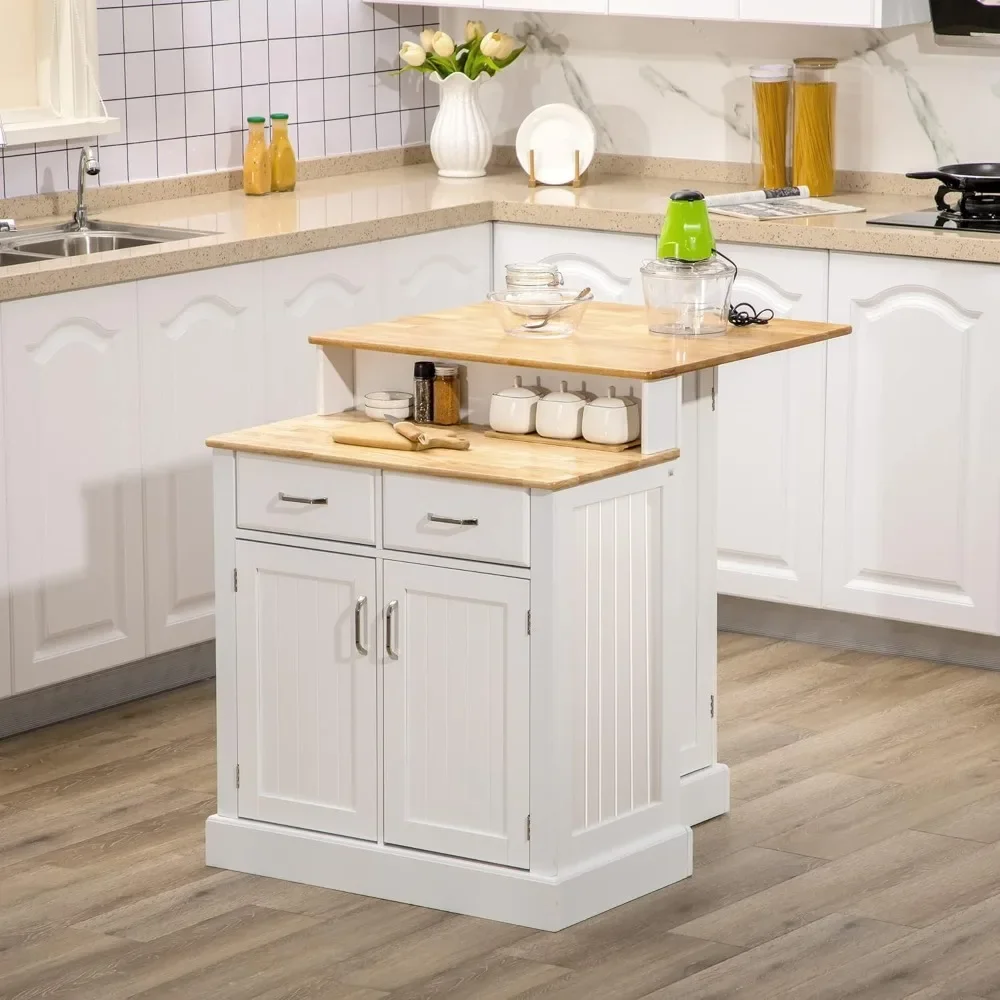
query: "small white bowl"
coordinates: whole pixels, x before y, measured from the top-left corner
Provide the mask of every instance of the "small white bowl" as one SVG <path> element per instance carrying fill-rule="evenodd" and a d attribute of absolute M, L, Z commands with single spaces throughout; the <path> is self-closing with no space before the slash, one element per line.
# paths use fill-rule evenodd
<path fill-rule="evenodd" d="M 411 393 L 396 391 L 378 391 L 367 394 L 364 398 L 364 411 L 369 418 L 379 420 L 385 420 L 390 417 L 396 419 L 407 419 L 412 416 L 413 398 Z"/>

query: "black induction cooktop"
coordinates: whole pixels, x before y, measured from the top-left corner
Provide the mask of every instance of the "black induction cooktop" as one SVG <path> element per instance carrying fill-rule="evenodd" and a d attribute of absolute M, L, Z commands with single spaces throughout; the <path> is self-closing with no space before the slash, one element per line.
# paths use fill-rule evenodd
<path fill-rule="evenodd" d="M 867 220 L 867 224 L 872 225 L 944 230 L 980 234 L 991 234 L 1000 235 L 1000 218 L 965 218 L 950 214 L 942 214 L 936 208 Z"/>

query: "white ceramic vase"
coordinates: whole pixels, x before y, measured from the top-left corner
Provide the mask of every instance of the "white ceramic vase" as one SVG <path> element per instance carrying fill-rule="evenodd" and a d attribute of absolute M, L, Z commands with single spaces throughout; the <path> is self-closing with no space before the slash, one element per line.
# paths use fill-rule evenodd
<path fill-rule="evenodd" d="M 483 80 L 489 78 L 487 74 L 482 74 L 474 80 L 462 73 L 453 73 L 442 80 L 437 73 L 431 73 L 429 79 L 441 85 L 440 106 L 430 135 L 430 149 L 440 177 L 471 178 L 484 176 L 493 146 L 491 131 L 480 104 L 479 89 Z"/>

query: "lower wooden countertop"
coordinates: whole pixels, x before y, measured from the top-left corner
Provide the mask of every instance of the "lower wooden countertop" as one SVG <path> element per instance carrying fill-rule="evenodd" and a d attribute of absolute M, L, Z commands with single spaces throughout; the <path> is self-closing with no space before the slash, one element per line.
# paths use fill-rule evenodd
<path fill-rule="evenodd" d="M 637 449 L 624 452 L 605 452 L 486 437 L 484 428 L 465 424 L 454 429 L 471 441 L 468 451 L 440 450 L 410 452 L 336 444 L 331 437 L 338 425 L 368 419 L 357 413 L 305 416 L 211 437 L 206 443 L 211 448 L 294 459 L 376 468 L 408 473 L 555 491 L 677 459 L 679 449 L 644 455 Z"/>

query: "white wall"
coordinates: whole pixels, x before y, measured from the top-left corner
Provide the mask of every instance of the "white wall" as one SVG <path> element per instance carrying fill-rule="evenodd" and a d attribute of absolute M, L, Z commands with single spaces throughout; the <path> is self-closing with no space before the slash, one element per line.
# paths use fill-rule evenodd
<path fill-rule="evenodd" d="M 845 169 L 903 172 L 961 160 L 1000 160 L 1000 49 L 938 48 L 929 26 L 885 32 L 830 28 L 745 25 L 661 19 L 486 12 L 487 23 L 528 39 L 532 50 L 482 92 L 499 141 L 511 141 L 519 123 L 533 107 L 553 101 L 576 103 L 594 119 L 604 151 L 715 160 L 747 160 L 750 92 L 747 67 L 760 62 L 789 61 L 796 56 L 833 55 L 846 61 L 839 69 L 840 90 L 838 166 Z M 468 11 L 443 12 L 442 18 L 449 29 L 465 19 Z"/>

